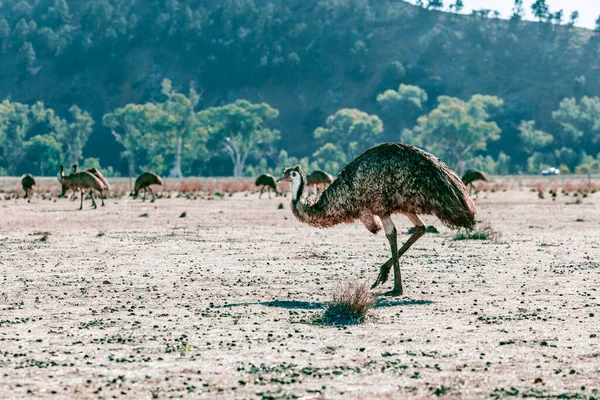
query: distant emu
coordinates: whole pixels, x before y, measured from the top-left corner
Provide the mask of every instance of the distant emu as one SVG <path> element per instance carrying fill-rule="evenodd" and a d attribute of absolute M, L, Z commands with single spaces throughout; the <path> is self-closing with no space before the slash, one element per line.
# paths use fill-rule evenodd
<path fill-rule="evenodd" d="M 150 191 L 152 198 L 151 202 L 155 202 L 155 196 L 150 186 L 153 185 L 163 185 L 163 181 L 161 177 L 156 174 L 152 172 L 144 172 L 136 179 L 134 187 L 134 191 L 129 195 L 136 199 L 139 191 L 143 189 L 144 193 L 142 200 L 145 201 L 146 197 L 146 192 Z"/>
<path fill-rule="evenodd" d="M 92 205 L 94 209 L 97 207 L 93 194 L 93 189 L 101 192 L 108 189 L 100 180 L 90 173 L 86 171 L 84 171 L 73 173 L 67 176 L 64 175 L 64 166 L 61 164 L 58 176 L 59 182 L 68 188 L 75 190 L 80 189 L 81 193 L 80 211 L 83 208 L 84 190 L 89 189 L 89 193 L 92 201 Z"/>
<path fill-rule="evenodd" d="M 277 184 L 275 179 L 272 175 L 268 174 L 262 174 L 256 179 L 255 184 L 258 188 L 258 186 L 262 186 L 259 196 L 259 200 L 260 199 L 263 193 L 265 186 L 267 187 L 268 191 L 269 199 L 271 199 L 270 190 L 272 189 L 274 190 L 276 195 L 278 194 L 277 189 Z"/>
<path fill-rule="evenodd" d="M 478 190 L 473 184 L 474 181 L 482 180 L 487 182 L 487 177 L 483 172 L 476 170 L 470 169 L 465 172 L 462 178 L 464 185 L 469 188 L 469 195 L 474 188 L 475 192 L 475 195 L 478 196 Z"/>
<path fill-rule="evenodd" d="M 315 185 L 317 195 L 319 192 L 319 184 L 323 184 L 323 191 L 332 183 L 334 179 L 331 175 L 324 171 L 320 170 L 316 170 L 307 176 L 307 186 Z"/>
<path fill-rule="evenodd" d="M 92 167 L 84 170 L 84 171 L 89 173 L 93 175 L 99 180 L 102 182 L 106 189 L 104 190 L 110 190 L 110 185 L 106 179 L 97 168 Z M 103 191 L 100 191 L 101 205 L 104 206 L 104 196 Z M 73 166 L 72 165 L 73 173 L 77 173 L 78 166 L 79 165 L 75 164 Z"/>
<path fill-rule="evenodd" d="M 32 187 L 36 185 L 36 183 L 32 175 L 31 174 L 27 174 L 22 176 L 21 181 L 22 187 L 25 193 L 24 198 L 27 198 L 29 203 L 31 198 L 32 192 Z"/>
<path fill-rule="evenodd" d="M 279 180 L 291 181 L 291 209 L 297 219 L 314 227 L 325 228 L 359 219 L 371 233 L 376 233 L 383 228 L 391 248 L 392 258 L 380 267 L 380 272 L 372 288 L 387 281 L 392 264 L 394 269 L 394 288 L 389 294 L 397 296 L 403 292 L 399 259 L 427 230 L 418 214 L 435 214 L 447 227 L 472 229 L 475 225 L 476 208 L 464 185 L 456 174 L 435 156 L 410 145 L 398 143 L 385 143 L 369 149 L 347 165 L 319 198 L 302 198 L 307 181 L 299 165 L 287 168 Z M 405 215 L 415 226 L 413 234 L 401 248 L 397 248 L 397 231 L 390 215 L 397 213 Z"/>

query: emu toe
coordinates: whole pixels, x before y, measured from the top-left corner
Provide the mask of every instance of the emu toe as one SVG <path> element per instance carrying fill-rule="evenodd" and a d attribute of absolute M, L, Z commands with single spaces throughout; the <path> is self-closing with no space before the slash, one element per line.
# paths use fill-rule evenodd
<path fill-rule="evenodd" d="M 390 269 L 387 265 L 388 264 L 383 264 L 380 268 L 380 272 L 375 282 L 372 284 L 371 289 L 373 289 L 378 286 L 378 285 L 383 284 L 387 281 L 389 275 Z"/>

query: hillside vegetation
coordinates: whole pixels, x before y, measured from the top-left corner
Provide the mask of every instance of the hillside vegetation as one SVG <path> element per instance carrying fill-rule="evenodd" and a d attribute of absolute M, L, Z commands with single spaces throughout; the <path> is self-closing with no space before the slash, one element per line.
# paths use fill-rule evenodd
<path fill-rule="evenodd" d="M 280 168 L 283 163 L 297 162 L 334 171 L 363 149 L 378 142 L 404 140 L 426 147 L 455 167 L 473 166 L 497 173 L 536 171 L 544 165 L 562 165 L 564 171 L 598 169 L 600 121 L 600 61 L 600 37 L 593 32 L 555 23 L 487 18 L 481 14 L 467 16 L 426 9 L 395 0 L 0 0 L 0 102 L 0 139 L 2 172 L 13 174 L 28 172 L 51 174 L 61 161 L 113 167 L 110 173 L 133 174 L 147 167 L 175 175 L 217 175 L 250 174 Z M 439 138 L 456 137 L 440 144 Z"/>

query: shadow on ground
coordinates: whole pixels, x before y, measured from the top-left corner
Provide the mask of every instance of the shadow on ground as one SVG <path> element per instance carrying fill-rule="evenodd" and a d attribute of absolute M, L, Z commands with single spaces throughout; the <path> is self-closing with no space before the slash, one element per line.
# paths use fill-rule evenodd
<path fill-rule="evenodd" d="M 220 306 L 215 306 L 212 308 L 230 308 L 244 306 L 259 305 L 278 308 L 289 309 L 314 310 L 324 309 L 328 306 L 328 302 L 313 302 L 289 300 L 272 300 L 274 301 L 260 302 L 251 302 L 227 304 Z M 378 298 L 373 308 L 397 307 L 425 305 L 433 304 L 433 301 L 427 300 L 413 300 L 409 299 L 405 300 L 394 300 Z"/>

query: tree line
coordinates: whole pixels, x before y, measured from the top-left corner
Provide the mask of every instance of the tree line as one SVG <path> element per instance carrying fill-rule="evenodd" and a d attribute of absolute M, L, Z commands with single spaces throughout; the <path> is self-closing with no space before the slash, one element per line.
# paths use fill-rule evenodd
<path fill-rule="evenodd" d="M 494 158 L 488 151 L 488 145 L 502 138 L 502 131 L 495 120 L 505 106 L 503 100 L 495 96 L 477 94 L 466 100 L 438 95 L 433 107 L 427 111 L 428 93 L 420 87 L 404 84 L 382 92 L 376 97 L 381 112 L 377 116 L 357 109 L 342 108 L 328 118 L 313 132 L 314 148 L 311 156 L 295 158 L 279 145 L 280 132 L 271 125 L 280 113 L 268 103 L 254 103 L 244 100 L 204 109 L 198 107 L 201 95 L 191 84 L 185 93 L 176 91 L 169 79 L 163 79 L 160 101 L 126 105 L 104 115 L 101 123 L 109 129 L 122 147 L 120 155 L 127 162 L 129 177 L 148 169 L 171 177 L 215 175 L 213 165 L 221 165 L 225 175 L 252 176 L 265 172 L 278 173 L 286 166 L 300 163 L 306 170 L 323 169 L 334 174 L 362 152 L 390 137 L 383 126 L 397 134 L 395 140 L 410 143 L 428 150 L 460 172 L 467 168 L 477 168 L 492 174 L 537 173 L 544 167 L 557 166 L 564 173 L 600 173 L 600 97 L 565 98 L 550 116 L 559 128 L 552 133 L 537 129 L 535 120 L 522 120 L 519 125 L 519 142 L 514 144 L 512 152 L 501 152 Z M 4 100 L 0 105 L 0 173 L 11 176 L 20 171 L 53 176 L 61 163 L 74 163 L 101 168 L 97 159 L 83 157 L 83 149 L 94 125 L 93 117 L 73 104 L 64 118 L 40 102 L 30 105 Z M 511 161 L 519 152 L 528 155 L 522 164 Z M 110 166 L 105 171 L 110 177 L 119 174 Z"/>

